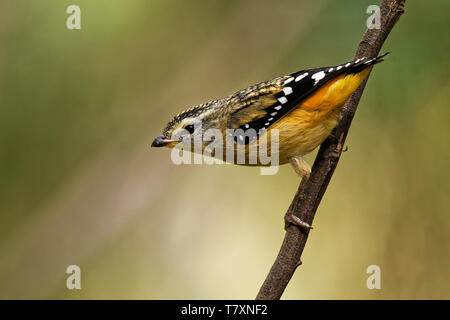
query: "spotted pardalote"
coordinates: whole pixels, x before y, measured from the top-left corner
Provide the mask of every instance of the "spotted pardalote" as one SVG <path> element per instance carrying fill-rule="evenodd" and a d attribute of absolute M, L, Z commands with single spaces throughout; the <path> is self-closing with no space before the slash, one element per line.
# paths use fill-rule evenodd
<path fill-rule="evenodd" d="M 276 149 L 268 144 L 269 153 L 277 152 L 279 164 L 291 163 L 298 174 L 304 178 L 309 177 L 310 167 L 301 157 L 312 151 L 326 139 L 339 121 L 343 105 L 370 72 L 374 64 L 382 62 L 385 55 L 370 59 L 363 57 L 340 65 L 304 70 L 283 76 L 248 87 L 226 97 L 195 106 L 175 116 L 167 125 L 161 134 L 152 143 L 153 147 L 173 147 L 184 140 L 203 134 L 206 130 L 215 129 L 225 141 L 232 134 L 232 147 L 235 151 L 240 146 L 244 146 L 245 158 L 243 165 L 263 165 L 260 160 L 250 162 L 252 146 L 260 147 L 262 141 L 270 141 L 275 132 L 279 140 Z M 204 151 L 212 141 L 203 138 L 200 151 Z M 223 143 L 223 152 L 221 156 L 225 159 L 225 154 L 230 145 Z M 177 135 L 178 131 L 185 134 Z"/>

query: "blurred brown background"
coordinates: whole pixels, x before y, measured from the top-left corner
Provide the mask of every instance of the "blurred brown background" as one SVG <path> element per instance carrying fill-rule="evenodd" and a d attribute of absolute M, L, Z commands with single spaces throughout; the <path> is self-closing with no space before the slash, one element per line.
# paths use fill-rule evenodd
<path fill-rule="evenodd" d="M 98 0 L 94 1 L 10 0 L 0 2 L 0 298 L 165 299 L 187 299 L 254 298 L 276 255 L 284 235 L 283 216 L 300 180 L 289 166 L 282 166 L 276 176 L 260 176 L 259 169 L 234 166 L 175 166 L 170 160 L 170 150 L 150 149 L 150 144 L 172 116 L 187 107 L 224 96 L 254 83 L 306 68 L 333 65 L 352 59 L 368 18 L 366 8 L 377 1 L 332 1 L 264 0 L 232 1 Z M 344 154 L 322 202 L 302 259 L 304 264 L 296 272 L 283 298 L 289 299 L 345 299 L 450 298 L 450 221 L 449 198 L 450 128 L 449 1 L 407 1 L 406 12 L 381 50 L 391 52 L 384 63 L 375 66 L 346 142 L 350 150 Z M 65 268 L 74 263 L 82 269 L 82 290 L 67 291 Z M 66 29 L 66 8 L 73 3 L 81 6 L 81 30 Z M 373 264 L 381 266 L 381 290 L 366 289 L 366 268 Z M 315 155 L 306 158 L 312 164 Z"/>

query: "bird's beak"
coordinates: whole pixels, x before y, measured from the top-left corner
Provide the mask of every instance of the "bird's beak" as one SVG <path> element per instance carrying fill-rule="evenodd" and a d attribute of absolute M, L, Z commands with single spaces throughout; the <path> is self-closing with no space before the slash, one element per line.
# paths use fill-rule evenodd
<path fill-rule="evenodd" d="M 170 143 L 175 142 L 179 142 L 179 140 L 176 140 L 166 139 L 164 135 L 161 135 L 154 139 L 154 140 L 152 143 L 151 147 L 163 147 Z"/>

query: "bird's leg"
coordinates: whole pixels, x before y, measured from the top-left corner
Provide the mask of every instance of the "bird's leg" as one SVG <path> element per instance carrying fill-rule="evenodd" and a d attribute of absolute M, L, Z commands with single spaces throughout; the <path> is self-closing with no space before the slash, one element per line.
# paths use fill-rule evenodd
<path fill-rule="evenodd" d="M 298 175 L 303 179 L 309 179 L 310 173 L 311 173 L 311 169 L 309 165 L 301 156 L 297 156 L 290 159 L 291 164 Z M 285 222 L 285 231 L 291 223 L 305 229 L 312 229 L 311 225 L 303 221 L 298 217 L 293 214 L 294 209 L 291 205 L 287 211 L 284 218 Z M 295 196 L 296 199 L 299 196 L 301 191 L 299 190 Z"/>
<path fill-rule="evenodd" d="M 296 172 L 301 178 L 306 180 L 309 179 L 310 174 L 311 172 L 311 168 L 307 162 L 300 156 L 290 158 L 290 162 Z"/>

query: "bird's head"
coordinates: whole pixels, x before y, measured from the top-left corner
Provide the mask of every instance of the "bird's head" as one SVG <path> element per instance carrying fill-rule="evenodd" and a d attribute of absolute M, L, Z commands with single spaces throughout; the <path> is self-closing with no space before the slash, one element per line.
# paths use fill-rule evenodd
<path fill-rule="evenodd" d="M 212 129 L 221 129 L 217 109 L 219 105 L 219 101 L 213 101 L 203 104 L 188 109 L 174 117 L 167 125 L 162 134 L 155 138 L 151 146 L 154 147 L 166 147 L 173 148 L 179 143 L 185 141 L 194 141 L 194 138 L 202 138 L 205 130 Z"/>

